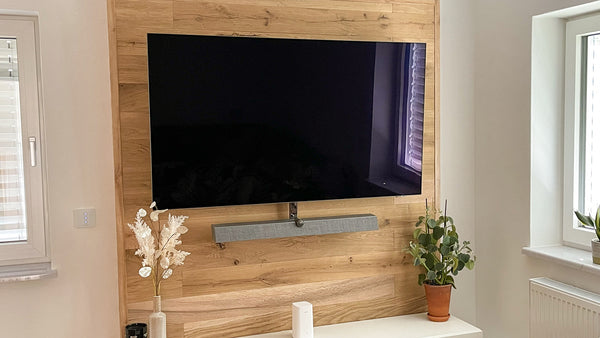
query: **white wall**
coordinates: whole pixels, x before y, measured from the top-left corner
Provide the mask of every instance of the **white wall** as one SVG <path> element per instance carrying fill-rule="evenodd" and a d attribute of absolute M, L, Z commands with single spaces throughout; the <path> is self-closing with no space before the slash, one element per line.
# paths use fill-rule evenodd
<path fill-rule="evenodd" d="M 475 152 L 474 67 L 474 48 L 475 44 L 474 9 L 475 0 L 447 0 L 441 2 L 441 37 L 440 46 L 441 98 L 440 125 L 441 131 L 440 140 L 441 198 L 448 201 L 448 212 L 455 220 L 461 240 L 469 240 L 477 255 L 477 246 L 475 240 Z M 471 323 L 475 323 L 475 272 L 465 269 L 457 278 L 457 289 L 453 290 L 451 308 L 451 313 Z"/>
<path fill-rule="evenodd" d="M 76 337 L 117 337 L 120 333 L 118 321 L 118 296 L 112 143 L 109 82 L 106 0 L 3 0 L 0 4 L 2 10 L 14 9 L 39 12 L 44 106 L 46 121 L 50 241 L 53 265 L 58 271 L 58 278 L 0 285 L 0 336 L 8 338 L 27 337 L 65 338 Z M 88 229 L 73 228 L 72 209 L 92 206 L 97 209 L 97 227 Z"/>
<path fill-rule="evenodd" d="M 483 329 L 486 337 L 528 337 L 528 278 L 539 276 L 546 276 L 599 293 L 600 286 L 594 276 L 521 255 L 521 248 L 529 244 L 530 196 L 530 112 L 531 30 L 532 16 L 587 2 L 578 0 L 477 0 L 475 6 L 475 106 L 475 229 L 478 258 L 476 269 L 476 291 L 477 325 Z"/>

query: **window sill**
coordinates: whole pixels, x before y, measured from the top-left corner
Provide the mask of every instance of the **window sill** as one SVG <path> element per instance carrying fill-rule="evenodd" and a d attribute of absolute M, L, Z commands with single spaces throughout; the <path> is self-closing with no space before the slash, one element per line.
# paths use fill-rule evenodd
<path fill-rule="evenodd" d="M 522 248 L 522 253 L 531 257 L 537 258 L 549 261 L 578 270 L 594 274 L 600 276 L 600 265 L 596 264 L 593 264 L 590 251 L 583 250 L 566 246 L 556 245 L 557 246 L 537 247 L 526 247 Z"/>
<path fill-rule="evenodd" d="M 28 264 L 8 266 L 4 267 L 0 267 L 0 284 L 5 283 L 28 281 L 44 279 L 56 276 L 58 271 L 51 269 L 50 263 L 40 263 L 38 264 Z"/>

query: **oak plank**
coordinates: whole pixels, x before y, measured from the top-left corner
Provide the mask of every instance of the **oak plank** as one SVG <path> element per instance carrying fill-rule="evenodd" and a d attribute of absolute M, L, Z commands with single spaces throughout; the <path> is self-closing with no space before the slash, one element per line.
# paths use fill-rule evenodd
<path fill-rule="evenodd" d="M 390 251 L 361 255 L 330 257 L 269 263 L 254 265 L 242 265 L 231 268 L 196 269 L 183 271 L 183 296 L 221 293 L 236 290 L 250 290 L 276 286 L 301 284 L 331 280 L 348 279 L 400 273 L 409 270 L 413 270 L 412 260 L 397 252 Z"/>
<path fill-rule="evenodd" d="M 263 32 L 339 35 L 360 36 L 363 32 L 377 30 L 380 36 L 387 36 L 388 41 L 392 35 L 388 28 L 390 24 L 385 12 L 348 11 L 305 8 L 268 7 L 194 1 L 176 1 L 174 3 L 174 18 L 173 27 L 186 30 L 192 33 L 205 30 L 229 30 L 258 33 Z"/>
<path fill-rule="evenodd" d="M 393 4 L 386 2 L 356 1 L 334 0 L 288 0 L 284 1 L 276 0 L 253 0 L 251 5 L 262 7 L 274 7 L 297 8 L 303 9 L 307 8 L 312 9 L 325 9 L 340 10 L 363 11 L 392 12 Z M 217 3 L 222 3 L 236 5 L 247 5 L 249 1 L 243 0 L 224 0 Z M 195 2 L 199 2 L 202 0 L 179 0 L 177 1 Z"/>
<path fill-rule="evenodd" d="M 289 311 L 291 303 L 301 300 L 305 300 L 317 305 L 341 304 L 349 300 L 358 301 L 389 297 L 394 296 L 394 276 L 388 275 L 382 276 L 299 284 L 251 290 L 236 291 L 190 297 L 167 299 L 162 302 L 162 308 L 172 323 L 194 322 L 218 319 L 224 317 L 234 317 L 268 313 L 276 311 Z M 148 314 L 152 309 L 152 302 L 148 301 L 129 303 L 128 308 L 129 313 Z"/>
<path fill-rule="evenodd" d="M 141 84 L 148 83 L 147 60 L 147 56 L 143 55 L 119 55 L 119 64 L 118 68 L 119 82 L 121 84 L 129 83 L 127 84 Z"/>
<path fill-rule="evenodd" d="M 424 312 L 426 309 L 424 296 L 407 298 L 395 297 L 345 303 L 342 308 L 338 304 L 328 305 L 318 305 L 313 308 L 315 326 L 326 325 L 332 322 L 337 323 L 378 318 L 386 316 Z M 289 308 L 278 312 L 270 313 L 256 316 L 234 317 L 184 324 L 185 337 L 238 337 L 242 335 L 247 335 L 291 329 L 291 312 Z"/>
<path fill-rule="evenodd" d="M 124 30 L 136 27 L 169 28 L 173 23 L 173 2 L 170 0 L 118 0 L 115 8 L 116 26 L 118 30 Z"/>
<path fill-rule="evenodd" d="M 144 116 L 149 114 L 149 99 L 148 84 L 119 84 L 119 109 L 123 112 L 142 112 L 140 117 L 145 119 L 142 121 L 125 121 L 121 120 L 121 124 L 126 125 L 137 124 L 140 122 L 144 122 L 148 119 Z"/>

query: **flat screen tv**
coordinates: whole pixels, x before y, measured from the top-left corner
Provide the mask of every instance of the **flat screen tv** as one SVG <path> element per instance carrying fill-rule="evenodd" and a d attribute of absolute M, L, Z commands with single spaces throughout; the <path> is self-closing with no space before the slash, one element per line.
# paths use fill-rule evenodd
<path fill-rule="evenodd" d="M 148 51 L 153 199 L 163 208 L 182 208 L 421 194 L 421 174 L 425 64 L 425 43 L 370 42 L 148 34 Z"/>

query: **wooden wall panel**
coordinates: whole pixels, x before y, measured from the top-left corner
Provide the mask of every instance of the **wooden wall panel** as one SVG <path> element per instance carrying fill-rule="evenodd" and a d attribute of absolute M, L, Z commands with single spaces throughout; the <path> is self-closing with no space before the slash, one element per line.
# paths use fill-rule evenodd
<path fill-rule="evenodd" d="M 148 206 L 151 201 L 151 177 L 147 59 L 147 33 L 157 33 L 346 40 L 421 42 L 427 44 L 425 115 L 422 195 L 309 202 L 299 203 L 300 217 L 331 216 L 346 214 L 372 213 L 377 216 L 381 228 L 377 231 L 237 242 L 218 245 L 212 241 L 211 224 L 287 218 L 287 204 L 252 205 L 176 210 L 170 212 L 190 216 L 186 224 L 191 230 L 183 236 L 184 249 L 193 253 L 162 287 L 163 307 L 167 314 L 169 337 L 232 337 L 291 328 L 291 301 L 309 300 L 314 304 L 315 325 L 320 325 L 425 311 L 423 290 L 416 283 L 417 270 L 403 249 L 411 237 L 415 219 L 423 213 L 425 197 L 434 202 L 438 193 L 439 99 L 439 3 L 434 0 L 108 0 L 111 59 L 118 222 L 120 297 L 122 324 L 146 320 L 150 309 L 152 282 L 138 277 L 139 258 L 133 255 L 137 244 L 126 224 L 132 221 L 138 208 Z"/>

